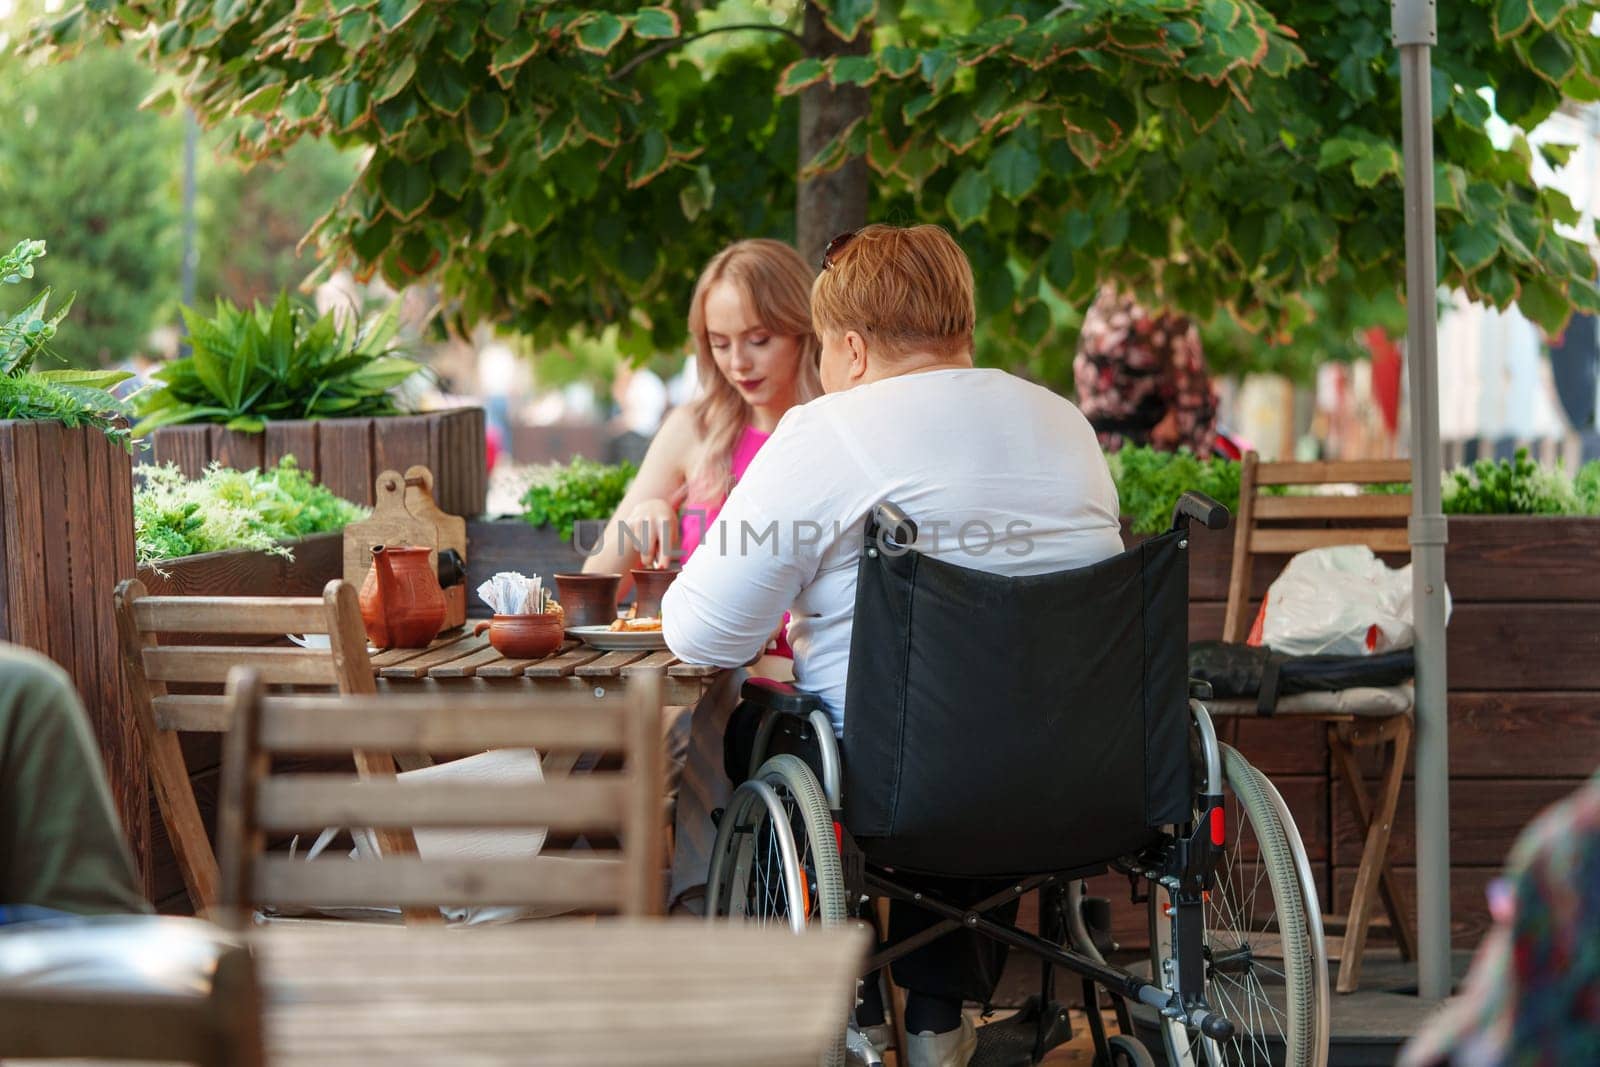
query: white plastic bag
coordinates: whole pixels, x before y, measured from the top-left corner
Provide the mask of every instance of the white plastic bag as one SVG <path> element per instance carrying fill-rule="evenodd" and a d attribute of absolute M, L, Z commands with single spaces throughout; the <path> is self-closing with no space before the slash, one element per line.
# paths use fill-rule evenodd
<path fill-rule="evenodd" d="M 1352 545 L 1309 550 L 1293 557 L 1269 589 L 1263 608 L 1261 643 L 1285 655 L 1362 655 L 1411 647 L 1414 642 L 1411 565 L 1391 569 L 1366 546 Z M 1451 607 L 1446 591 L 1446 617 Z"/>

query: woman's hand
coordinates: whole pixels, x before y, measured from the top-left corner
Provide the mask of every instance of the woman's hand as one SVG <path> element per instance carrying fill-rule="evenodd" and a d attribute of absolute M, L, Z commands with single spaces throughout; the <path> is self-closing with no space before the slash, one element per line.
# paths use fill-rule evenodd
<path fill-rule="evenodd" d="M 684 495 L 681 490 L 673 495 L 675 499 L 652 498 L 640 502 L 624 517 L 625 535 L 640 545 L 641 566 L 649 568 L 663 568 L 670 565 L 677 532 L 678 518 L 678 503 Z"/>

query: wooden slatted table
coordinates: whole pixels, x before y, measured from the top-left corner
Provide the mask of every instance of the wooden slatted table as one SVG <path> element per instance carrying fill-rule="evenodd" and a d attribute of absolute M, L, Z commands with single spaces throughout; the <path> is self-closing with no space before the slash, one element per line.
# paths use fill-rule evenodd
<path fill-rule="evenodd" d="M 864 926 L 855 925 L 794 936 L 791 932 L 738 924 L 711 926 L 696 920 L 556 921 L 480 929 L 405 928 L 364 924 L 269 924 L 248 935 L 260 970 L 269 1064 L 458 1064 L 609 1065 L 816 1064 L 830 1038 L 843 1030 L 870 939 Z"/>
<path fill-rule="evenodd" d="M 663 698 L 667 705 L 694 705 L 722 672 L 721 668 L 683 663 L 668 651 L 602 652 L 572 640 L 539 661 L 506 659 L 489 646 L 487 635 L 474 635 L 464 630 L 440 636 L 427 649 L 395 649 L 374 654 L 371 661 L 380 690 L 409 691 L 416 687 L 483 689 L 522 685 L 540 691 L 589 693 L 596 701 L 621 702 L 628 678 L 642 670 L 658 668 L 665 670 Z"/>

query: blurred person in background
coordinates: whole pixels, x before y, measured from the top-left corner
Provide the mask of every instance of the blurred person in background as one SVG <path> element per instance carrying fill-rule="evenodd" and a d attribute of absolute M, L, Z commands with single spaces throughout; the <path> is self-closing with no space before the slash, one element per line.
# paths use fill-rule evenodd
<path fill-rule="evenodd" d="M 1207 370 L 1197 326 L 1190 318 L 1172 311 L 1149 311 L 1133 297 L 1109 285 L 1103 286 L 1082 323 L 1074 365 L 1077 403 L 1096 431 L 1103 449 L 1112 453 L 1125 445 L 1145 445 L 1165 451 L 1187 448 L 1201 458 L 1208 458 L 1217 447 L 1217 401 Z"/>

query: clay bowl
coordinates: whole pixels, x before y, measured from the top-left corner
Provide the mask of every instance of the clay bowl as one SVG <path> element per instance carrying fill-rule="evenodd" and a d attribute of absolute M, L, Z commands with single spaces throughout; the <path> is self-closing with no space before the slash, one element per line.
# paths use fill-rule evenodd
<path fill-rule="evenodd" d="M 617 617 L 616 604 L 621 578 L 620 574 L 558 574 L 554 577 L 557 584 L 557 597 L 566 614 L 568 627 L 609 626 Z"/>
<path fill-rule="evenodd" d="M 635 616 L 640 618 L 660 616 L 661 611 L 661 603 L 663 595 L 679 573 L 679 569 L 633 569 L 631 572 L 635 582 Z"/>
<path fill-rule="evenodd" d="M 495 614 L 489 622 L 479 622 L 474 629 L 475 635 L 488 629 L 490 645 L 508 659 L 537 659 L 548 655 L 560 647 L 564 639 L 562 616 L 551 612 L 542 614 L 506 615 Z"/>

